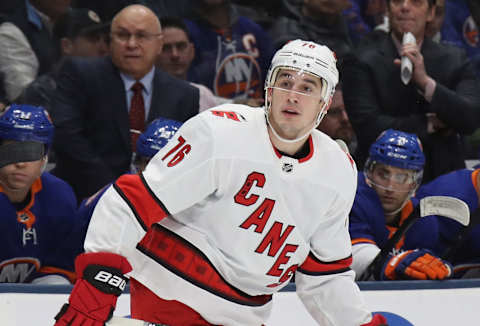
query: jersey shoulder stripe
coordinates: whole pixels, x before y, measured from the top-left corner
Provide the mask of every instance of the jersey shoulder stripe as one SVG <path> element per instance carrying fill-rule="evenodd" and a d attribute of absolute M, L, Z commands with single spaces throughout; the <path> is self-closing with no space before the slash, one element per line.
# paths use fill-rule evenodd
<path fill-rule="evenodd" d="M 317 258 L 310 252 L 307 258 L 303 264 L 298 268 L 298 271 L 304 274 L 315 276 L 316 275 L 321 275 L 336 274 L 345 272 L 349 270 L 352 263 L 352 256 L 342 259 L 330 262 L 325 262 L 321 261 Z"/>
<path fill-rule="evenodd" d="M 145 231 L 153 224 L 159 221 L 170 214 L 163 204 L 153 193 L 147 184 L 142 175 L 123 175 L 114 183 L 113 187 L 117 192 L 125 201 L 132 211 L 138 222 Z"/>

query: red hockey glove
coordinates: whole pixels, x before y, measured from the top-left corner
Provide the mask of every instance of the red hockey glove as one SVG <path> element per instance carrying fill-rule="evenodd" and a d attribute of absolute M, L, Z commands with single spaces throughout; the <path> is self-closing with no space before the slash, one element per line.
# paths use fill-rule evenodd
<path fill-rule="evenodd" d="M 427 249 L 416 249 L 414 250 L 409 250 L 394 256 L 387 260 L 382 269 L 381 276 L 381 280 L 411 279 L 428 280 L 441 280 L 451 276 L 453 268 L 449 263 L 437 257 Z"/>
<path fill-rule="evenodd" d="M 103 326 L 107 320 L 111 318 L 116 305 L 117 298 L 125 288 L 127 279 L 122 275 L 132 270 L 132 267 L 124 257 L 113 253 L 86 253 L 78 256 L 75 262 L 76 272 L 78 278 L 72 291 L 69 298 L 69 304 L 65 304 L 55 318 L 56 320 L 55 326 Z"/>
<path fill-rule="evenodd" d="M 386 318 L 382 315 L 378 313 L 376 313 L 373 317 L 371 321 L 369 323 L 361 325 L 362 326 L 388 326 Z"/>

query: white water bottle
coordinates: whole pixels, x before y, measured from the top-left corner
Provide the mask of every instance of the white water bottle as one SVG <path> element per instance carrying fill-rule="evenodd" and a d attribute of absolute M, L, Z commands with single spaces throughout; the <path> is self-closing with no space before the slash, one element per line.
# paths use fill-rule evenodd
<path fill-rule="evenodd" d="M 411 60 L 406 56 L 402 56 L 401 59 L 401 78 L 402 82 L 406 85 L 410 82 L 412 75 L 413 66 Z M 403 35 L 402 45 L 409 44 L 416 44 L 416 40 L 414 36 L 411 32 L 408 32 Z"/>

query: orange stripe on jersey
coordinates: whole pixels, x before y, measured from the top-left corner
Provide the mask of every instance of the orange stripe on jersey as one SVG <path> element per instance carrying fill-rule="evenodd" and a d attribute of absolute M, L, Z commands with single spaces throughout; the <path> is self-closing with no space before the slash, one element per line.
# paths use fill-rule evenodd
<path fill-rule="evenodd" d="M 123 175 L 113 184 L 114 188 L 125 201 L 131 209 L 140 224 L 145 231 L 153 224 L 161 220 L 170 214 L 161 201 L 156 197 L 148 186 L 142 175 L 132 174 L 130 175 Z"/>
<path fill-rule="evenodd" d="M 375 244 L 376 246 L 376 242 L 370 239 L 366 238 L 356 238 L 351 241 L 352 245 L 364 243 L 368 243 Z"/>
<path fill-rule="evenodd" d="M 323 275 L 341 273 L 350 270 L 350 266 L 352 262 L 352 256 L 347 257 L 347 258 L 331 262 L 323 262 L 318 259 L 310 252 L 309 255 L 302 265 L 297 270 L 308 275 Z"/>
<path fill-rule="evenodd" d="M 46 274 L 60 274 L 66 277 L 67 277 L 70 282 L 70 283 L 74 284 L 76 280 L 76 274 L 73 272 L 59 268 L 55 267 L 47 266 L 43 267 L 42 266 L 39 270 L 39 273 Z"/>
<path fill-rule="evenodd" d="M 472 183 L 477 192 L 477 195 L 479 199 L 479 204 L 480 202 L 480 182 L 480 169 L 477 169 L 473 171 L 471 176 L 472 180 Z"/>

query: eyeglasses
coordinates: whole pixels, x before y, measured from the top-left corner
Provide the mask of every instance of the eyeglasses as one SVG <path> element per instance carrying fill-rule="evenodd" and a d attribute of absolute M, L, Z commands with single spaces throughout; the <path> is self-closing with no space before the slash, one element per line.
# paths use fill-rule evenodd
<path fill-rule="evenodd" d="M 148 42 L 161 35 L 161 33 L 148 33 L 144 32 L 132 33 L 125 31 L 117 31 L 111 33 L 114 40 L 119 41 L 117 42 L 125 43 L 129 41 L 133 36 L 137 43 L 144 43 Z"/>

